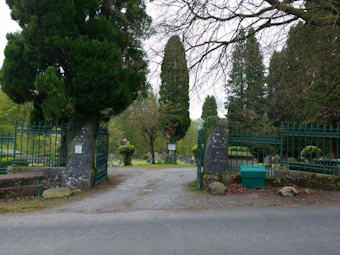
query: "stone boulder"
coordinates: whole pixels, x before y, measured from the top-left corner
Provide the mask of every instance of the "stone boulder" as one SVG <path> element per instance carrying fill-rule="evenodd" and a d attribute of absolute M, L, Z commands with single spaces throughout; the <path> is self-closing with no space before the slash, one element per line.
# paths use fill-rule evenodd
<path fill-rule="evenodd" d="M 70 188 L 68 187 L 60 187 L 56 188 L 52 188 L 48 189 L 43 192 L 42 196 L 44 199 L 61 198 L 68 197 L 72 195 L 72 192 Z"/>
<path fill-rule="evenodd" d="M 279 190 L 278 195 L 280 195 L 284 197 L 292 197 L 298 195 L 298 192 L 294 187 L 290 186 L 286 186 Z"/>
<path fill-rule="evenodd" d="M 211 194 L 218 195 L 222 195 L 224 194 L 226 189 L 225 185 L 220 182 L 214 182 L 208 185 L 208 189 Z"/>

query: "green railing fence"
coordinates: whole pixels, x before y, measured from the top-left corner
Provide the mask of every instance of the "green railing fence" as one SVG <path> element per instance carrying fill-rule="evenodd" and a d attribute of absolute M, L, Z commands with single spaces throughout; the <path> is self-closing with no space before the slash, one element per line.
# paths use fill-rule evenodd
<path fill-rule="evenodd" d="M 280 146 L 281 142 L 278 136 L 276 135 L 261 133 L 256 134 L 253 132 L 235 131 L 231 130 L 229 133 L 228 142 L 228 169 L 233 172 L 238 172 L 240 168 L 240 165 L 265 165 L 268 174 L 272 174 L 272 169 L 279 167 L 279 160 Z"/>
<path fill-rule="evenodd" d="M 277 134 L 270 134 L 249 132 L 229 129 L 228 146 L 228 172 L 240 172 L 240 165 L 265 165 L 268 174 L 272 174 L 274 169 L 281 169 L 305 171 L 312 172 L 337 175 L 340 167 L 340 126 L 338 125 L 334 128 L 333 126 L 305 125 L 291 125 L 282 123 Z M 201 167 L 198 163 L 198 182 L 200 179 Z M 202 146 L 202 142 L 199 135 L 198 146 Z M 197 162 L 201 162 L 201 157 Z"/>
<path fill-rule="evenodd" d="M 9 132 L 0 131 L 0 174 L 6 174 L 8 170 L 6 170 L 9 165 L 13 164 L 15 156 L 15 137 Z"/>
<path fill-rule="evenodd" d="M 333 126 L 305 125 L 306 126 L 298 125 L 281 124 L 280 128 L 281 144 L 280 165 L 281 169 L 285 169 L 298 170 L 330 174 L 338 174 L 338 165 L 340 165 L 340 152 L 339 148 L 340 136 L 340 127 L 338 124 L 335 129 Z"/>
<path fill-rule="evenodd" d="M 65 129 L 63 125 L 51 124 L 40 124 L 42 123 L 34 124 L 27 124 L 14 122 L 13 131 L 6 134 L 0 131 L 0 159 L 1 157 L 0 174 L 6 174 L 6 168 L 10 165 L 44 166 L 61 166 L 66 164 L 66 135 L 64 131 Z"/>

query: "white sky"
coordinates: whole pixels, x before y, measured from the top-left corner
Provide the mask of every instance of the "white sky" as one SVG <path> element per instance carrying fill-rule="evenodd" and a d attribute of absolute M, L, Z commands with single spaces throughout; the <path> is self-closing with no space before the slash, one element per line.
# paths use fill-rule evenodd
<path fill-rule="evenodd" d="M 10 14 L 10 10 L 5 1 L 1 0 L 0 3 L 0 65 L 1 67 L 4 59 L 4 50 L 7 43 L 6 34 L 10 32 L 15 32 L 19 30 L 20 28 L 16 22 L 11 19 Z"/>

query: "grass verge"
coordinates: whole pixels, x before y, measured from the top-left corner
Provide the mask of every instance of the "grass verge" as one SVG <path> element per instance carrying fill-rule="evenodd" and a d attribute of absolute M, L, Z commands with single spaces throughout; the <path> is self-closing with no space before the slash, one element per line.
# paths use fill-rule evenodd
<path fill-rule="evenodd" d="M 209 195 L 210 194 L 207 189 L 203 190 L 199 190 L 198 187 L 198 185 L 197 180 L 195 180 L 191 182 L 187 185 L 186 189 L 191 192 L 199 194 L 205 194 Z"/>
<path fill-rule="evenodd" d="M 101 184 L 95 187 L 90 190 L 75 192 L 71 197 L 67 198 L 49 199 L 45 199 L 41 198 L 40 200 L 35 196 L 27 196 L 20 198 L 8 200 L 0 199 L 0 214 L 9 213 L 27 213 L 37 211 L 44 209 L 62 205 L 69 202 L 74 202 L 80 200 L 89 196 L 95 195 L 109 189 L 111 189 L 117 185 L 118 185 L 122 178 L 116 177 L 114 181 L 109 175 L 109 178 Z"/>

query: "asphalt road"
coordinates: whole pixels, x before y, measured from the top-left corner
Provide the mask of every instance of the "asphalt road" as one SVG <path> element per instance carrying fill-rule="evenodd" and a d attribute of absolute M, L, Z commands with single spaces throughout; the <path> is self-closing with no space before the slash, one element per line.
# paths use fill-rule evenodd
<path fill-rule="evenodd" d="M 0 255 L 24 255 L 28 254 L 59 255 L 78 255 L 125 254 L 129 255 L 136 254 L 160 255 L 165 254 L 234 254 L 266 255 L 264 254 L 335 255 L 340 254 L 340 206 L 322 206 L 316 207 L 231 208 L 203 210 L 179 210 L 175 211 L 155 210 L 113 213 L 75 213 L 71 212 L 61 213 L 56 212 L 0 216 Z"/>

